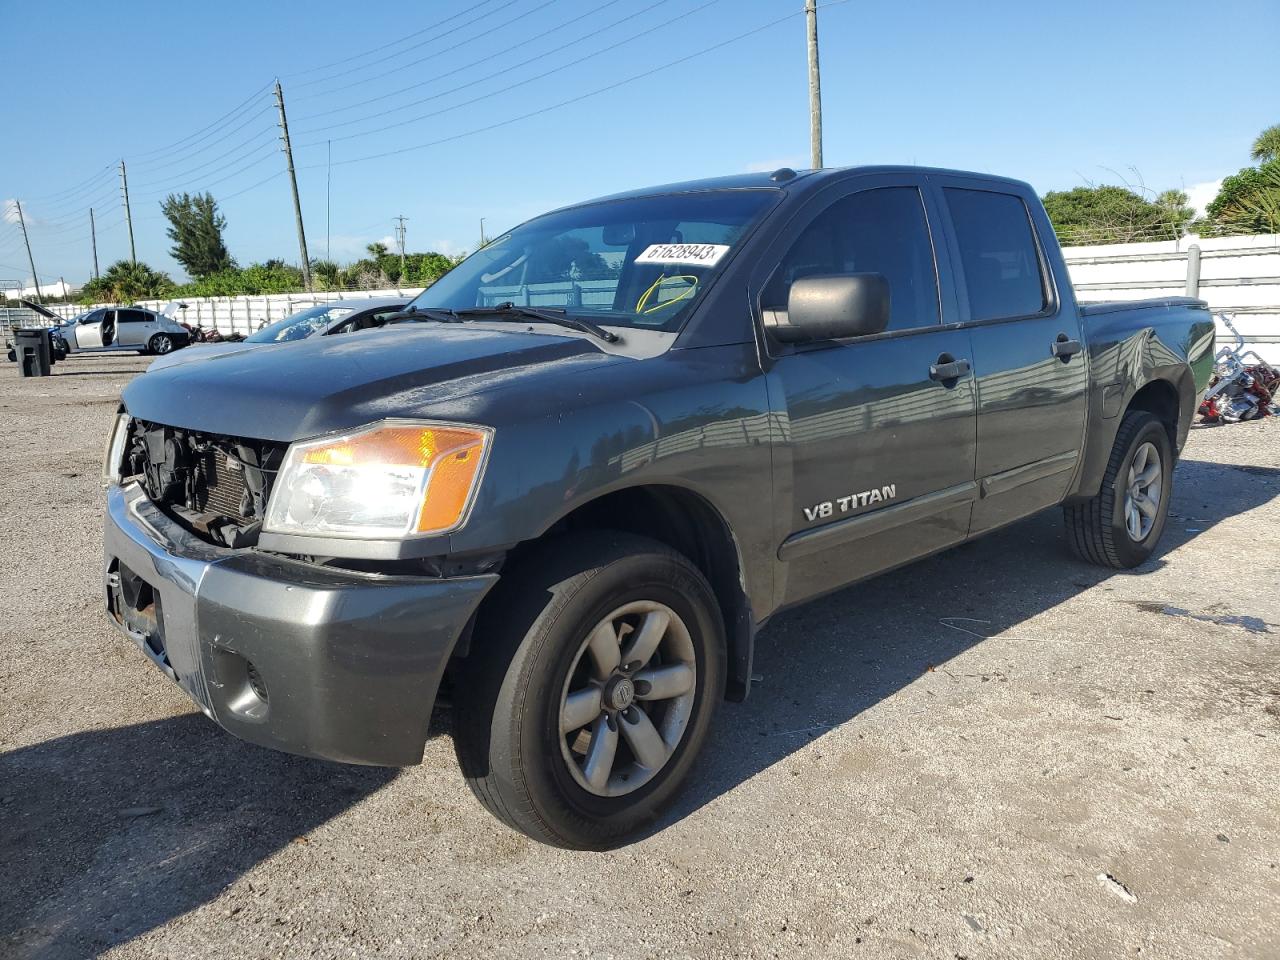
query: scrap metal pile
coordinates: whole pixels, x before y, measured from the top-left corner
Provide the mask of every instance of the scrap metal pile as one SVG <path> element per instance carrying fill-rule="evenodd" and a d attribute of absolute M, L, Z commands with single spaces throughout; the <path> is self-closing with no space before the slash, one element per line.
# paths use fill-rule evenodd
<path fill-rule="evenodd" d="M 1280 371 L 1264 360 L 1254 351 L 1244 349 L 1245 342 L 1226 314 L 1217 317 L 1234 335 L 1237 344 L 1233 347 L 1225 346 L 1216 354 L 1214 375 L 1198 410 L 1203 423 L 1231 423 L 1255 419 L 1280 413 L 1277 397 L 1280 392 Z"/>

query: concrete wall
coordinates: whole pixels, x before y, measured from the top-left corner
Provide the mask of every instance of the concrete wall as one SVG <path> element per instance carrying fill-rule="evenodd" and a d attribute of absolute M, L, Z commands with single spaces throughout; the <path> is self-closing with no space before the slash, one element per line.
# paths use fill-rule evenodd
<path fill-rule="evenodd" d="M 1170 241 L 1063 248 L 1077 296 L 1083 301 L 1124 300 L 1186 294 L 1190 245 L 1200 247 L 1200 278 L 1196 295 L 1207 301 L 1215 313 L 1228 313 L 1250 347 L 1272 363 L 1280 363 L 1280 234 L 1199 239 L 1193 236 L 1178 242 Z M 1230 332 L 1219 323 L 1219 344 L 1234 342 Z"/>

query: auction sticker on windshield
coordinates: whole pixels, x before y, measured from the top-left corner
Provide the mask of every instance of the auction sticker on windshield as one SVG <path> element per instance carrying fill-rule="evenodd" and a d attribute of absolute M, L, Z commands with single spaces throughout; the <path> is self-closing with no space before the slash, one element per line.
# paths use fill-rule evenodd
<path fill-rule="evenodd" d="M 635 264 L 682 264 L 712 267 L 730 250 L 730 245 L 718 244 L 691 244 L 676 243 L 672 244 L 653 244 L 636 257 Z"/>

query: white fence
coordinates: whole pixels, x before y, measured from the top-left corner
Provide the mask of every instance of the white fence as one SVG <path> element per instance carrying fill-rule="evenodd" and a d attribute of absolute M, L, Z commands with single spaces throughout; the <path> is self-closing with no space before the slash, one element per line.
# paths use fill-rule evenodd
<path fill-rule="evenodd" d="M 1082 301 L 1125 300 L 1190 293 L 1207 301 L 1215 313 L 1230 312 L 1249 345 L 1270 361 L 1280 363 L 1280 234 L 1199 239 L 1193 236 L 1180 240 L 1063 248 L 1076 293 Z M 188 308 L 175 312 L 182 321 L 227 332 L 247 333 L 313 304 L 343 299 L 402 295 L 409 299 L 421 292 L 422 287 L 397 289 L 183 299 Z M 63 304 L 50 309 L 68 318 L 82 312 L 86 308 Z M 142 301 L 139 305 L 161 311 L 169 301 Z"/>
<path fill-rule="evenodd" d="M 168 311 L 177 319 L 190 325 L 219 330 L 225 334 L 234 332 L 248 334 L 271 322 L 284 318 L 302 309 L 321 303 L 350 299 L 403 296 L 408 301 L 424 289 L 407 287 L 377 290 L 341 291 L 203 298 L 183 298 L 179 300 L 139 300 L 136 305 L 158 311 L 173 303 L 185 304 L 186 308 Z M 68 318 L 105 304 L 96 304 L 92 307 L 73 305 L 49 305 L 48 310 Z"/>
<path fill-rule="evenodd" d="M 1198 239 L 1193 236 L 1182 240 L 1063 248 L 1078 298 L 1083 301 L 1122 300 L 1189 294 L 1206 300 L 1215 313 L 1228 313 L 1248 345 L 1269 361 L 1280 363 L 1280 234 Z M 1230 334 L 1220 324 L 1219 339 L 1231 342 Z"/>

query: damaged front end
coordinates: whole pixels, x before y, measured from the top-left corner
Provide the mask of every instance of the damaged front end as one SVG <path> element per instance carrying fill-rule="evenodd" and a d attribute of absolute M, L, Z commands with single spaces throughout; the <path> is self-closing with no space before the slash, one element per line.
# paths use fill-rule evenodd
<path fill-rule="evenodd" d="M 286 450 L 285 444 L 209 434 L 134 419 L 130 424 L 121 464 L 121 475 L 138 479 L 150 500 L 189 530 L 212 543 L 235 548 L 256 545 L 271 489 Z"/>

